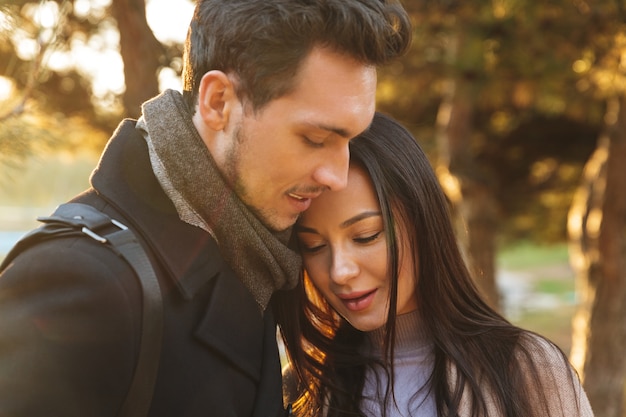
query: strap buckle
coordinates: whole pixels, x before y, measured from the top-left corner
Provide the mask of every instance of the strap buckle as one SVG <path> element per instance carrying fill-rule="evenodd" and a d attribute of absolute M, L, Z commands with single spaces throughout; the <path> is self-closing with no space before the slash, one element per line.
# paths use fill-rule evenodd
<path fill-rule="evenodd" d="M 105 237 L 101 236 L 84 225 L 81 230 L 84 234 L 101 243 L 107 243 L 108 240 Z M 117 227 L 122 230 L 128 230 L 128 227 L 118 221 L 114 219 L 110 219 L 111 223 Z M 80 216 L 75 216 L 74 219 L 81 220 Z"/>

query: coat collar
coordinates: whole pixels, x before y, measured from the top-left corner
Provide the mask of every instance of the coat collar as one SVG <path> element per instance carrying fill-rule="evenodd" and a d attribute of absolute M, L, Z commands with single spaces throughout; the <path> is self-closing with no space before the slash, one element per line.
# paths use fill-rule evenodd
<path fill-rule="evenodd" d="M 91 178 L 91 184 L 98 194 L 125 217 L 125 221 L 144 238 L 169 276 L 173 279 L 185 299 L 190 300 L 212 281 L 211 299 L 206 305 L 206 309 L 194 330 L 194 336 L 214 352 L 218 352 L 234 366 L 251 377 L 258 385 L 253 416 L 278 415 L 282 408 L 280 362 L 276 342 L 275 324 L 270 308 L 264 316 L 260 315 L 254 298 L 238 280 L 220 255 L 216 242 L 206 231 L 181 221 L 175 208 L 162 189 L 152 170 L 146 142 L 132 120 L 125 120 L 120 125 L 109 142 Z"/>
<path fill-rule="evenodd" d="M 185 223 L 180 220 L 175 208 L 163 191 L 153 173 L 146 143 L 139 131 L 135 129 L 136 121 L 127 119 L 120 124 L 107 145 L 98 165 L 90 178 L 92 187 L 110 204 L 120 211 L 152 248 L 171 277 L 176 280 L 176 284 L 186 299 L 191 299 L 197 291 L 201 287 L 221 270 L 223 266 L 222 258 L 215 254 L 219 253 L 217 245 L 210 234 L 197 227 Z"/>

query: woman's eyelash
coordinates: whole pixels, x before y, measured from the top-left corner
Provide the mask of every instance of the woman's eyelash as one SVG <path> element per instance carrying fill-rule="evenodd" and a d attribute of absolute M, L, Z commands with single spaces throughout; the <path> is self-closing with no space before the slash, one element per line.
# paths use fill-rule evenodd
<path fill-rule="evenodd" d="M 383 231 L 381 230 L 371 235 L 360 237 L 353 237 L 353 241 L 359 244 L 366 244 L 374 241 L 378 239 L 382 235 Z M 317 252 L 321 250 L 326 246 L 325 244 L 313 245 L 307 245 L 302 242 L 300 244 L 300 251 L 308 253 L 313 253 Z"/>
<path fill-rule="evenodd" d="M 300 247 L 301 250 L 308 253 L 314 253 L 320 250 L 324 247 L 324 245 L 310 246 L 306 246 L 308 245 L 301 244 Z"/>
<path fill-rule="evenodd" d="M 367 243 L 371 242 L 375 240 L 381 235 L 382 231 L 380 231 L 370 236 L 355 238 L 354 240 L 359 243 Z"/>

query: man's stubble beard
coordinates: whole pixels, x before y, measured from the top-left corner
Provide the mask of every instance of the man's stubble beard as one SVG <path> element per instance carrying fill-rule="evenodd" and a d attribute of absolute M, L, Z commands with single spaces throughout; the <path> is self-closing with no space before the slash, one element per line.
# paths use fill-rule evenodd
<path fill-rule="evenodd" d="M 263 225 L 273 232 L 281 232 L 271 221 L 273 216 L 271 212 L 262 208 L 253 206 L 250 202 L 250 194 L 242 180 L 240 165 L 240 157 L 243 149 L 248 139 L 244 130 L 241 121 L 235 128 L 233 136 L 233 144 L 227 152 L 225 156 L 224 173 L 225 180 L 238 197 Z"/>

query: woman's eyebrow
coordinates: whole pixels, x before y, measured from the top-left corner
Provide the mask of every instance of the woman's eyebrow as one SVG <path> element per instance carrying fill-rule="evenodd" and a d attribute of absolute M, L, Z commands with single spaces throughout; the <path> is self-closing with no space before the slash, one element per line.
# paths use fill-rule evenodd
<path fill-rule="evenodd" d="M 319 234 L 317 230 L 313 228 L 304 226 L 297 224 L 295 226 L 296 232 L 307 233 Z"/>
<path fill-rule="evenodd" d="M 367 218 L 376 216 L 380 216 L 382 215 L 380 211 L 366 211 L 355 216 L 341 223 L 340 226 L 342 228 L 346 228 L 358 222 Z"/>
<path fill-rule="evenodd" d="M 346 228 L 358 222 L 367 218 L 378 216 L 382 215 L 380 211 L 366 211 L 346 220 L 340 224 L 340 228 Z M 319 232 L 314 228 L 297 224 L 295 226 L 296 232 L 301 233 L 306 233 L 319 234 Z"/>

